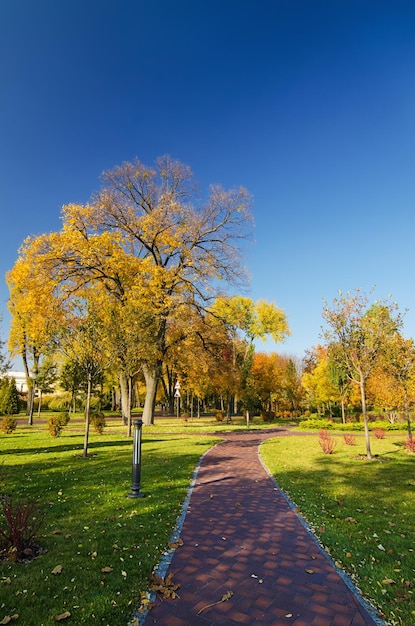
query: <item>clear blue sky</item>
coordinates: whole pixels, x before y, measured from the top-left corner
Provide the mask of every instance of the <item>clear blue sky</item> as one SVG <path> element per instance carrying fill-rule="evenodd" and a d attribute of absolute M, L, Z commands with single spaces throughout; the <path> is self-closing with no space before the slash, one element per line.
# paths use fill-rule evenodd
<path fill-rule="evenodd" d="M 247 187 L 254 197 L 255 243 L 245 260 L 252 274 L 250 297 L 272 300 L 286 311 L 293 335 L 282 345 L 264 344 L 264 349 L 299 355 L 319 341 L 323 297 L 331 301 L 339 290 L 369 289 L 375 285 L 378 299 L 392 295 L 402 311 L 407 308 L 405 335 L 415 336 L 415 291 L 413 283 L 415 220 L 415 7 L 414 1 L 322 0 L 2 0 L 0 7 L 0 204 L 1 212 L 0 309 L 3 313 L 3 339 L 8 333 L 7 290 L 3 276 L 16 260 L 18 248 L 26 236 L 59 229 L 61 205 L 71 202 L 85 203 L 98 187 L 101 172 L 136 156 L 149 166 L 157 156 L 168 154 L 190 165 L 204 189 L 211 183 Z"/>

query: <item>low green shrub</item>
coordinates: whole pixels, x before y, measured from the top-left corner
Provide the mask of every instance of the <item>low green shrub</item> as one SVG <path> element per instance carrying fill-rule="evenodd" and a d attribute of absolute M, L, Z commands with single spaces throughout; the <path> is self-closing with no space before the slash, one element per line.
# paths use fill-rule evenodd
<path fill-rule="evenodd" d="M 299 422 L 299 427 L 303 429 L 309 430 L 332 429 L 337 425 L 330 421 L 331 420 L 312 418 L 311 417 L 307 419 Z"/>
<path fill-rule="evenodd" d="M 52 437 L 59 437 L 63 429 L 69 422 L 69 414 L 65 412 L 66 413 L 59 413 L 55 415 L 50 416 L 48 420 L 48 428 L 49 432 Z"/>
<path fill-rule="evenodd" d="M 54 411 L 67 411 L 71 403 L 71 395 L 68 391 L 68 393 L 56 394 L 49 396 L 44 397 L 41 402 L 44 402 L 44 406 L 47 406 L 49 410 Z"/>
<path fill-rule="evenodd" d="M 2 431 L 6 434 L 10 434 L 15 430 L 17 426 L 17 422 L 16 418 L 12 415 L 5 415 L 2 419 L 1 423 L 1 427 Z"/>
<path fill-rule="evenodd" d="M 305 420 L 300 421 L 298 425 L 300 429 L 309 430 L 329 429 L 343 432 L 360 431 L 360 432 L 364 430 L 364 422 L 348 422 L 345 424 L 341 422 L 336 422 L 326 419 L 318 419 L 310 418 Z M 377 429 L 381 429 L 385 431 L 399 431 L 406 430 L 406 425 L 398 422 L 392 423 L 385 421 L 380 422 L 376 421 L 369 424 L 369 429 L 374 433 Z"/>
<path fill-rule="evenodd" d="M 103 433 L 106 425 L 105 414 L 101 412 L 97 412 L 90 415 L 90 423 L 92 427 L 96 433 L 101 434 Z"/>

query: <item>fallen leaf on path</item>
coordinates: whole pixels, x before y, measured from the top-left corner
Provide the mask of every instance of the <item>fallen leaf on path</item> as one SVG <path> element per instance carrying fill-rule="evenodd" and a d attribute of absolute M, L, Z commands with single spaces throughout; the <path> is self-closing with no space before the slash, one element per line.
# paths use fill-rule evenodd
<path fill-rule="evenodd" d="M 314 574 L 314 570 L 310 569 L 305 569 L 305 572 L 311 575 L 312 574 Z"/>
<path fill-rule="evenodd" d="M 154 606 L 154 604 L 148 597 L 146 592 L 142 592 L 141 595 L 141 603 L 138 609 L 137 608 L 138 613 L 144 613 L 151 610 Z M 137 617 L 137 624 L 135 625 L 133 621 L 133 625 L 131 626 L 139 626 L 139 621 Z"/>
<path fill-rule="evenodd" d="M 227 601 L 233 596 L 233 592 L 229 589 L 222 597 L 219 601 L 207 605 L 198 611 L 198 615 L 202 613 L 205 610 L 221 603 Z"/>
<path fill-rule="evenodd" d="M 172 541 L 168 543 L 168 545 L 169 549 L 173 549 L 174 550 L 183 545 L 183 541 L 180 537 L 177 541 Z"/>
<path fill-rule="evenodd" d="M 158 594 L 163 599 L 171 598 L 174 599 L 178 597 L 177 591 L 181 586 L 172 582 L 173 574 L 174 573 L 170 572 L 165 579 L 162 578 L 153 572 L 150 578 L 150 589 Z"/>

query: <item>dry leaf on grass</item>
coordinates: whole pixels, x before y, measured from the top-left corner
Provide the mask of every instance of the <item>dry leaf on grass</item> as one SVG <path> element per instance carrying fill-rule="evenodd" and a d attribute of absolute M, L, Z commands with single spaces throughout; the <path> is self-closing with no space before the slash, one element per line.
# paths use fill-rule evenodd
<path fill-rule="evenodd" d="M 109 567 L 105 567 L 101 569 L 101 572 L 104 573 L 111 573 L 113 570 L 113 568 Z"/>
<path fill-rule="evenodd" d="M 15 614 L 11 616 L 5 616 L 1 622 L 0 623 L 2 625 L 6 625 L 10 623 L 11 621 L 15 621 L 19 618 L 19 614 Z"/>
<path fill-rule="evenodd" d="M 65 612 L 61 614 L 56 616 L 55 616 L 54 620 L 57 622 L 65 620 L 71 617 L 71 613 L 68 611 Z"/>
<path fill-rule="evenodd" d="M 61 574 L 63 567 L 62 565 L 58 565 L 52 570 L 52 574 L 54 575 L 58 575 Z"/>

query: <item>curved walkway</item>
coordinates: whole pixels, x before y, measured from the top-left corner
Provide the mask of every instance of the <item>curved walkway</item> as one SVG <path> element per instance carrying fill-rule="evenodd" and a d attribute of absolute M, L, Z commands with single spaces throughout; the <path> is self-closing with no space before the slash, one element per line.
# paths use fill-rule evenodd
<path fill-rule="evenodd" d="M 159 601 L 144 619 L 145 626 L 209 626 L 220 625 L 277 626 L 281 625 L 304 626 L 358 626 L 383 624 L 372 609 L 361 601 L 348 579 L 339 573 L 261 464 L 258 453 L 258 445 L 267 438 L 289 434 L 287 431 L 275 429 L 245 434 L 232 434 L 205 454 L 199 467 L 180 534 L 183 544 L 174 552 L 169 570 L 173 575 L 173 583 L 179 584 L 178 598 Z M 229 600 L 220 601 L 228 593 Z"/>

